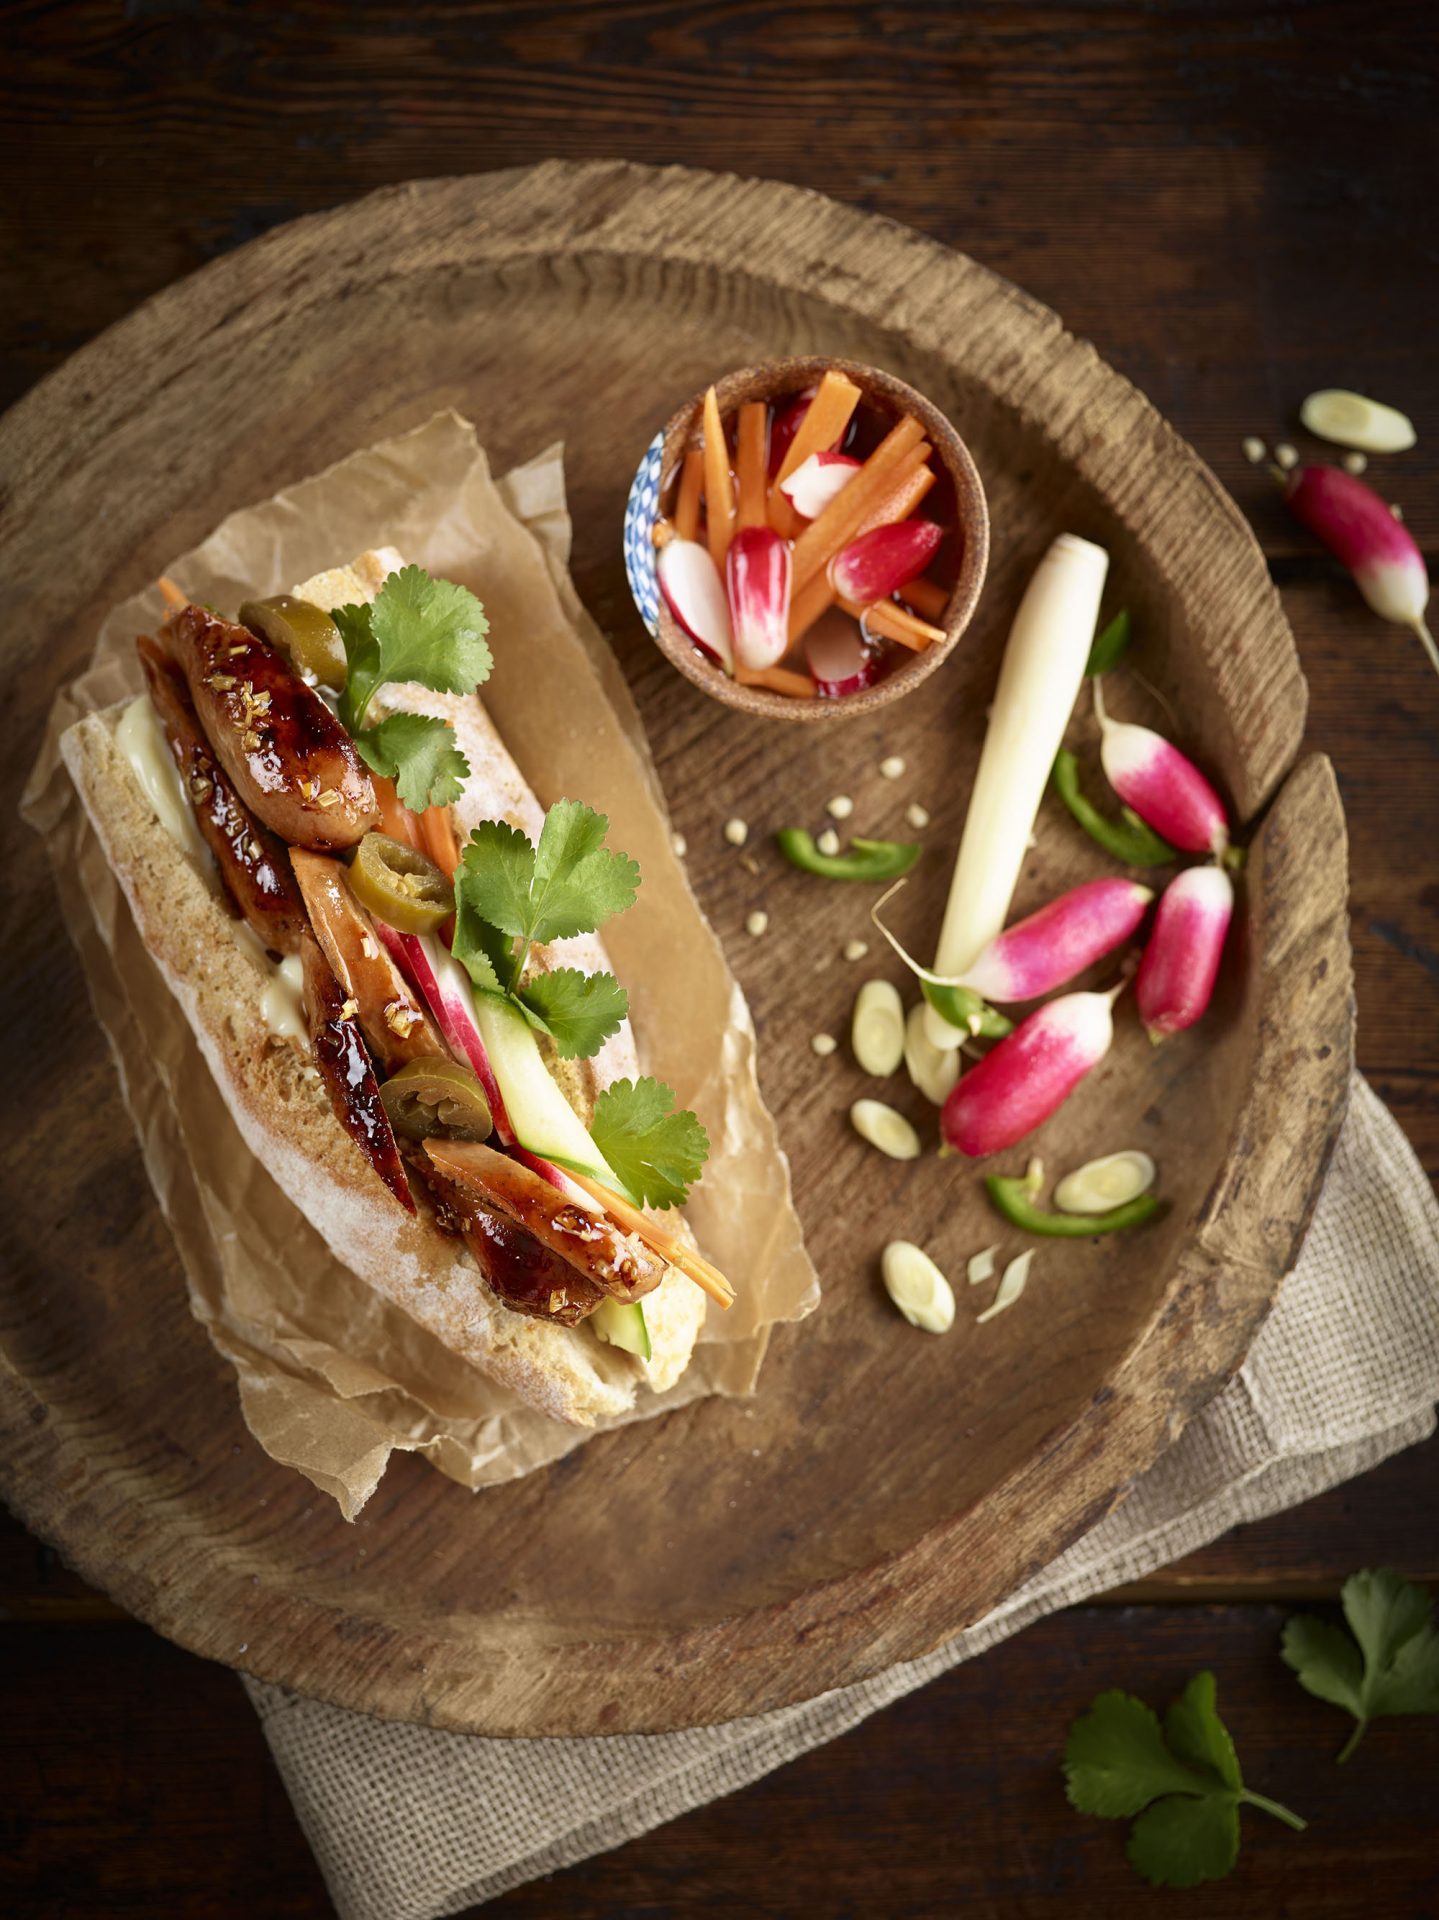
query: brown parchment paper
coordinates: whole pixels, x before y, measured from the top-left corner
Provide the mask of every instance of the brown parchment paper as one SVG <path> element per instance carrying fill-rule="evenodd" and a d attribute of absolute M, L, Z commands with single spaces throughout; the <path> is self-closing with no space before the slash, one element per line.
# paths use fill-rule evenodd
<path fill-rule="evenodd" d="M 712 1305 L 688 1372 L 666 1395 L 644 1392 L 629 1419 L 648 1418 L 706 1394 L 753 1392 L 772 1324 L 805 1316 L 818 1302 L 818 1284 L 791 1201 L 788 1165 L 757 1087 L 750 1013 L 673 852 L 664 802 L 624 678 L 567 575 L 571 531 L 558 446 L 495 482 L 471 424 L 449 411 L 225 520 L 204 543 L 166 568 L 193 598 L 224 607 L 277 590 L 388 543 L 432 572 L 467 583 L 486 604 L 496 663 L 484 704 L 541 804 L 578 796 L 610 815 L 611 841 L 638 859 L 644 877 L 637 906 L 605 928 L 611 959 L 627 987 L 642 1066 L 666 1080 L 707 1126 L 712 1154 L 686 1212 L 702 1247 L 737 1284 L 738 1301 L 726 1315 Z M 58 737 L 76 718 L 141 690 L 132 640 L 162 616 L 156 589 L 115 608 L 102 627 L 88 671 L 58 694 L 21 810 L 42 835 L 154 1189 L 176 1240 L 194 1313 L 236 1372 L 244 1417 L 257 1442 L 276 1460 L 300 1470 L 353 1518 L 375 1487 L 393 1449 L 420 1450 L 445 1474 L 473 1489 L 525 1474 L 577 1447 L 591 1432 L 550 1421 L 466 1363 L 344 1268 L 245 1148 L 183 1016 L 146 951 L 58 756 Z"/>

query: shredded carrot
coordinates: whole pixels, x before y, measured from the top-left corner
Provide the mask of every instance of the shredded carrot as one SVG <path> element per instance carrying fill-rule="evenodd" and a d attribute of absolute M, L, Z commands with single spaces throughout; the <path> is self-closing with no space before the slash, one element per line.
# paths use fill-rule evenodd
<path fill-rule="evenodd" d="M 760 669 L 741 669 L 737 663 L 735 673 L 738 684 L 765 688 L 791 697 L 813 699 L 818 692 L 813 678 L 807 673 L 776 666 Z"/>
<path fill-rule="evenodd" d="M 950 599 L 950 591 L 921 575 L 899 589 L 903 599 L 915 613 L 930 620 L 935 620 L 942 616 Z"/>
<path fill-rule="evenodd" d="M 189 598 L 169 576 L 161 576 L 157 584 L 166 604 L 172 611 L 181 609 L 189 604 Z"/>
<path fill-rule="evenodd" d="M 740 408 L 738 419 L 736 464 L 738 485 L 737 525 L 741 528 L 761 526 L 766 523 L 766 473 L 768 458 L 768 407 L 763 401 L 745 402 Z"/>
<path fill-rule="evenodd" d="M 923 441 L 911 457 L 913 463 L 901 469 L 902 476 L 880 503 L 858 526 L 851 538 L 857 538 L 878 526 L 903 521 L 918 506 L 935 482 L 936 476 L 927 463 L 929 449 Z M 815 576 L 792 598 L 788 639 L 792 645 L 834 604 L 836 598 L 827 567 Z"/>
<path fill-rule="evenodd" d="M 678 493 L 674 513 L 674 527 L 677 537 L 687 540 L 697 539 L 700 506 L 703 493 L 704 457 L 701 449 L 691 448 L 684 456 Z"/>
<path fill-rule="evenodd" d="M 372 774 L 372 781 L 381 815 L 380 828 L 389 838 L 423 851 L 420 835 L 420 823 L 416 816 L 400 802 L 393 780 Z"/>
<path fill-rule="evenodd" d="M 631 1232 L 693 1280 L 722 1307 L 727 1308 L 733 1303 L 734 1291 L 723 1275 L 697 1252 L 651 1220 L 621 1196 L 587 1176 L 566 1168 L 566 1174 L 603 1207 L 606 1212 L 625 1230 Z"/>
<path fill-rule="evenodd" d="M 654 521 L 651 532 L 652 542 L 656 549 L 661 549 L 677 536 L 675 526 L 669 519 L 661 515 Z"/>
<path fill-rule="evenodd" d="M 418 826 L 422 848 L 449 879 L 453 879 L 460 863 L 460 848 L 450 808 L 431 806 L 418 816 Z"/>
<path fill-rule="evenodd" d="M 832 369 L 825 373 L 769 489 L 768 511 L 771 526 L 786 538 L 794 538 L 805 524 L 780 487 L 814 453 L 833 449 L 845 432 L 861 395 L 860 389 L 844 375 Z"/>
<path fill-rule="evenodd" d="M 795 541 L 792 559 L 793 591 L 798 592 L 814 575 L 822 573 L 836 553 L 852 539 L 865 518 L 885 500 L 912 452 L 924 440 L 921 425 L 910 415 L 897 424 L 843 489 Z"/>
<path fill-rule="evenodd" d="M 729 451 L 720 417 L 715 389 L 710 387 L 705 396 L 703 412 L 704 442 L 703 450 L 707 536 L 710 552 L 717 568 L 723 572 L 734 525 L 735 511 L 734 492 L 729 460 Z"/>
<path fill-rule="evenodd" d="M 923 651 L 930 645 L 946 638 L 944 630 L 923 621 L 891 601 L 880 601 L 860 611 L 869 629 L 916 652 Z"/>

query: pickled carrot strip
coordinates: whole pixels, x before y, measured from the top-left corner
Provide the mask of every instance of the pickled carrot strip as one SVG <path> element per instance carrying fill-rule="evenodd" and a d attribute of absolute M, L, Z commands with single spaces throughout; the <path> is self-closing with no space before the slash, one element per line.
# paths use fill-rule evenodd
<path fill-rule="evenodd" d="M 418 816 L 418 826 L 423 849 L 448 878 L 453 879 L 460 863 L 460 848 L 450 808 L 431 806 Z"/>
<path fill-rule="evenodd" d="M 389 837 L 418 851 L 424 851 L 421 839 L 419 818 L 401 803 L 392 780 L 378 775 L 372 775 L 372 782 L 380 811 L 380 830 Z"/>
<path fill-rule="evenodd" d="M 692 541 L 697 538 L 700 506 L 703 492 L 704 456 L 699 448 L 692 448 L 685 453 L 674 515 L 674 529 L 677 537 Z"/>
<path fill-rule="evenodd" d="M 766 523 L 766 472 L 768 457 L 768 407 L 763 401 L 744 403 L 739 410 L 736 461 L 738 488 L 737 526 L 741 528 L 760 526 Z"/>
<path fill-rule="evenodd" d="M 880 525 L 896 523 L 908 517 L 925 497 L 935 482 L 936 476 L 927 464 L 928 446 L 923 442 L 913 456 L 914 463 L 875 510 L 862 521 L 851 538 L 857 538 Z M 834 603 L 836 596 L 826 567 L 792 598 L 788 640 L 793 646 Z"/>
<path fill-rule="evenodd" d="M 844 434 L 861 396 L 860 389 L 844 375 L 831 369 L 826 372 L 769 488 L 768 515 L 771 526 L 786 538 L 795 538 L 804 523 L 780 487 L 812 453 L 831 450 Z"/>
<path fill-rule="evenodd" d="M 905 416 L 824 510 L 795 540 L 792 559 L 792 592 L 799 592 L 815 574 L 822 573 L 836 553 L 854 537 L 858 527 L 884 500 L 893 487 L 901 468 L 910 464 L 906 459 L 923 440 L 922 427 L 912 416 Z"/>
<path fill-rule="evenodd" d="M 735 678 L 739 684 L 766 688 L 791 697 L 808 699 L 818 697 L 815 682 L 809 674 L 778 666 L 761 669 L 740 669 L 737 664 Z"/>
<path fill-rule="evenodd" d="M 947 638 L 944 630 L 928 624 L 891 601 L 880 601 L 863 610 L 856 609 L 870 630 L 917 652 L 924 651 L 929 645 Z"/>
<path fill-rule="evenodd" d="M 949 591 L 926 577 L 921 576 L 901 587 L 900 591 L 902 598 L 915 613 L 933 621 L 942 616 L 948 604 L 950 596 Z"/>
<path fill-rule="evenodd" d="M 618 1225 L 635 1235 L 672 1264 L 679 1268 L 721 1306 L 727 1309 L 734 1301 L 734 1290 L 722 1273 L 698 1253 L 638 1210 L 611 1189 L 585 1175 L 566 1167 L 565 1174 L 593 1198 Z"/>
<path fill-rule="evenodd" d="M 703 412 L 704 442 L 703 450 L 707 537 L 711 556 L 722 575 L 734 527 L 735 503 L 728 448 L 719 412 L 715 389 L 710 387 L 705 396 Z"/>
<path fill-rule="evenodd" d="M 189 604 L 189 598 L 169 576 L 161 576 L 157 584 L 167 607 L 173 611 L 178 611 Z"/>

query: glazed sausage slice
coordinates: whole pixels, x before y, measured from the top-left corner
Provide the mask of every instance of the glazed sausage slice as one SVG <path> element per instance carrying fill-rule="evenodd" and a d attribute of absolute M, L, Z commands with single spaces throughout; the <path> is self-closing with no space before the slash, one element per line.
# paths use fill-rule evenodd
<path fill-rule="evenodd" d="M 349 848 L 380 820 L 372 780 L 348 734 L 315 690 L 306 684 L 268 642 L 204 609 L 190 604 L 172 617 L 161 631 L 161 643 L 184 675 L 201 727 L 242 800 L 262 823 L 292 845 L 328 850 Z"/>
<path fill-rule="evenodd" d="M 444 1174 L 508 1217 L 546 1248 L 576 1268 L 588 1281 L 615 1299 L 631 1303 L 657 1288 L 666 1271 L 666 1263 L 633 1237 L 625 1234 L 606 1216 L 580 1207 L 549 1182 L 518 1161 L 479 1142 L 431 1138 L 423 1144 L 432 1163 Z"/>
<path fill-rule="evenodd" d="M 425 1159 L 421 1174 L 437 1200 L 437 1225 L 462 1237 L 487 1283 L 507 1308 L 528 1316 L 573 1326 L 586 1317 L 606 1298 L 603 1290 L 584 1277 L 572 1264 L 544 1246 L 498 1207 L 486 1203 L 479 1195 L 446 1178 L 433 1163 Z"/>
<path fill-rule="evenodd" d="M 176 762 L 197 825 L 216 860 L 229 898 L 268 950 L 283 954 L 298 953 L 306 919 L 305 908 L 290 868 L 288 848 L 253 817 L 218 764 L 202 732 L 182 678 L 153 640 L 142 638 L 136 643 L 151 698 Z"/>
<path fill-rule="evenodd" d="M 289 854 L 313 931 L 345 995 L 357 1001 L 358 1016 L 371 1050 L 388 1072 L 411 1060 L 447 1056 L 449 1051 L 435 1026 L 375 934 L 370 916 L 354 897 L 338 860 L 297 848 Z"/>
<path fill-rule="evenodd" d="M 355 1017 L 355 1004 L 344 992 L 312 933 L 302 934 L 303 999 L 317 1067 L 338 1118 L 398 1202 L 413 1214 L 416 1207 L 390 1121 L 380 1098 L 378 1082 Z"/>

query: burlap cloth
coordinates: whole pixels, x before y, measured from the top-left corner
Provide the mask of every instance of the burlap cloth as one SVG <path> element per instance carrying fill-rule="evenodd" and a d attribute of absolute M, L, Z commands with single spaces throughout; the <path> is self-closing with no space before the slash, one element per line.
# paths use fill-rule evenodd
<path fill-rule="evenodd" d="M 1239 1375 L 1100 1524 L 994 1612 L 942 1648 L 863 1683 L 764 1716 L 670 1735 L 498 1742 L 356 1716 L 247 1679 L 278 1767 L 343 1920 L 423 1920 L 459 1910 L 620 1843 L 753 1781 L 1050 1612 L 1152 1571 L 1243 1522 L 1298 1504 L 1431 1434 L 1439 1388 L 1439 1207 L 1399 1127 L 1362 1080 L 1354 1080 L 1347 1118 L 1304 1250 Z"/>

